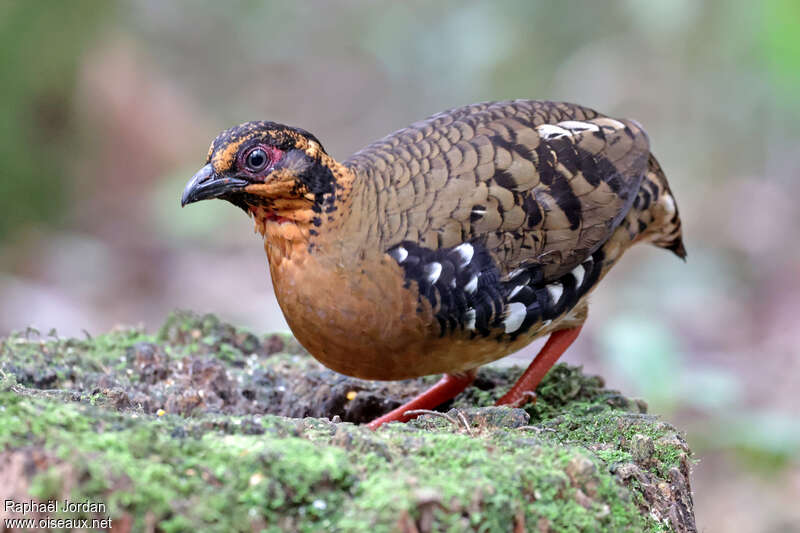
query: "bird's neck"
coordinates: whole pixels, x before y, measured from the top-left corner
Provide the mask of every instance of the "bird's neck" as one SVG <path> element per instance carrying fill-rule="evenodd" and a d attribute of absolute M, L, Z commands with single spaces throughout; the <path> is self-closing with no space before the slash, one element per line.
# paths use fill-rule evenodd
<path fill-rule="evenodd" d="M 285 194 L 271 196 L 275 199 L 267 205 L 250 207 L 256 231 L 264 237 L 266 250 L 271 263 L 284 260 L 299 261 L 306 255 L 328 256 L 337 261 L 341 258 L 351 257 L 361 243 L 358 233 L 360 204 L 360 195 L 358 191 L 357 175 L 348 167 L 325 155 L 320 162 L 330 173 L 332 184 L 325 193 L 308 192 L 299 196 L 287 186 Z"/>

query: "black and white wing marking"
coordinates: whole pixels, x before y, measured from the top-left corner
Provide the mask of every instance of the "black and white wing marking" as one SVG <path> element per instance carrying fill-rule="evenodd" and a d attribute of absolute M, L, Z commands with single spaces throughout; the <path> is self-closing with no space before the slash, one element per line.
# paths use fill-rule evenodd
<path fill-rule="evenodd" d="M 404 269 L 407 286 L 416 281 L 420 297 L 428 300 L 439 323 L 441 334 L 460 329 L 484 331 L 488 334 L 490 327 L 503 312 L 499 271 L 485 247 L 471 243 L 464 243 L 454 247 L 435 250 L 421 246 L 411 241 L 404 241 L 386 251 Z"/>
<path fill-rule="evenodd" d="M 530 330 L 536 324 L 547 324 L 570 310 L 596 283 L 602 270 L 603 250 L 597 251 L 569 272 L 555 279 L 546 281 L 541 264 L 523 265 L 502 278 L 494 260 L 485 247 L 477 242 L 464 243 L 454 247 L 435 250 L 421 246 L 411 241 L 405 241 L 390 248 L 387 252 L 404 270 L 407 287 L 414 281 L 418 287 L 420 302 L 424 298 L 428 301 L 439 324 L 441 335 L 460 330 L 470 331 L 475 335 L 488 336 L 500 330 L 498 340 L 510 335 L 512 339 Z"/>
<path fill-rule="evenodd" d="M 505 333 L 514 338 L 527 331 L 537 323 L 546 326 L 572 309 L 578 302 L 598 281 L 603 268 L 605 254 L 601 248 L 567 273 L 553 280 L 543 280 L 542 266 L 537 264 L 519 268 L 512 272 L 501 282 L 505 296 L 506 317 L 503 323 Z"/>

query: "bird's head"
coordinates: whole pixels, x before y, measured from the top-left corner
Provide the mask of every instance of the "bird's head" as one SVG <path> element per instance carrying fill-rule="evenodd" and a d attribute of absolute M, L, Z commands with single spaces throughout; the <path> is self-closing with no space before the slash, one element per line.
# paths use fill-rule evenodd
<path fill-rule="evenodd" d="M 217 198 L 226 200 L 241 208 L 263 223 L 269 221 L 319 224 L 321 213 L 334 211 L 338 174 L 343 173 L 343 168 L 326 154 L 320 142 L 311 134 L 303 130 L 265 121 L 256 121 L 242 124 L 221 133 L 211 144 L 206 163 L 187 183 L 181 198 L 182 206 L 205 199 Z"/>

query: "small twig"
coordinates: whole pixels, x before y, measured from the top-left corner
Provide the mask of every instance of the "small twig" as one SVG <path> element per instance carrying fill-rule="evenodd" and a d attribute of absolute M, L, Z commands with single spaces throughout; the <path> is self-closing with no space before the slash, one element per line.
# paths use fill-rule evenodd
<path fill-rule="evenodd" d="M 462 412 L 457 410 L 456 412 L 458 416 L 464 425 L 464 427 L 468 434 L 472 437 L 473 435 L 469 423 L 466 418 Z"/>

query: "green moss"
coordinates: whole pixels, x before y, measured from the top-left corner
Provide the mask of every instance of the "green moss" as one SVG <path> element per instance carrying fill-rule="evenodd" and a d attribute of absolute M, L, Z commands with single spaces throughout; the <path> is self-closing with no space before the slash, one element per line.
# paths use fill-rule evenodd
<path fill-rule="evenodd" d="M 654 441 L 654 452 L 650 463 L 652 472 L 665 477 L 669 470 L 679 466 L 688 451 L 684 442 L 676 434 L 675 428 L 661 421 L 657 417 L 645 414 L 646 406 L 645 402 L 630 400 L 617 392 L 605 389 L 602 377 L 584 375 L 579 368 L 559 363 L 548 373 L 537 390 L 536 400 L 525 407 L 532 424 L 538 424 L 542 429 L 541 436 L 550 441 L 586 447 L 605 463 L 610 464 L 632 462 L 631 448 L 634 435 L 644 435 Z M 471 405 L 492 405 L 524 370 L 520 368 L 503 369 L 491 368 L 480 370 L 484 378 L 499 383 L 497 387 L 487 390 L 474 389 L 460 396 L 455 405 L 462 408 Z"/>
<path fill-rule="evenodd" d="M 646 521 L 599 461 L 593 460 L 596 470 L 589 480 L 595 488 L 590 507 L 585 508 L 574 499 L 575 490 L 563 468 L 577 456 L 586 457 L 584 449 L 531 442 L 512 431 L 498 431 L 479 439 L 449 431 L 430 432 L 390 426 L 376 435 L 360 427 L 324 423 L 300 436 L 290 436 L 291 426 L 269 416 L 260 421 L 267 435 L 246 435 L 235 431 L 237 423 L 222 431 L 209 420 L 193 420 L 187 434 L 186 420 L 175 416 L 164 418 L 126 415 L 79 404 L 65 404 L 37 398 L 25 398 L 8 391 L 0 394 L 3 405 L 0 446 L 6 449 L 35 446 L 54 452 L 58 459 L 71 463 L 74 476 L 81 480 L 71 499 L 108 502 L 112 516 L 127 514 L 136 517 L 134 529 L 141 529 L 146 512 L 152 513 L 163 530 L 249 530 L 253 524 L 281 525 L 302 530 L 390 531 L 403 511 L 417 519 L 425 506 L 433 504 L 435 528 L 443 530 L 473 527 L 488 531 L 503 531 L 520 514 L 529 524 L 544 519 L 558 531 L 583 531 L 599 527 L 639 531 Z M 71 482 L 56 468 L 35 477 L 30 494 L 43 499 L 64 497 L 62 490 Z M 362 454 L 361 441 L 373 441 L 380 435 L 389 456 L 373 453 Z M 350 446 L 341 447 L 336 429 L 342 427 L 351 440 Z"/>
<path fill-rule="evenodd" d="M 144 530 L 152 522 L 162 531 L 346 531 L 378 533 L 427 524 L 437 531 L 509 531 L 514 527 L 558 531 L 661 531 L 670 529 L 652 516 L 641 475 L 624 485 L 614 471 L 637 460 L 653 480 L 666 479 L 669 469 L 685 463 L 687 451 L 672 427 L 642 413 L 642 406 L 603 388 L 603 381 L 561 364 L 543 381 L 537 402 L 524 410 L 473 407 L 491 405 L 518 373 L 518 369 L 483 369 L 477 385 L 458 397 L 448 418 L 427 415 L 409 424 L 390 424 L 373 433 L 362 426 L 313 418 L 297 419 L 248 413 L 260 401 L 257 395 L 245 403 L 228 397 L 260 386 L 265 402 L 278 402 L 292 372 L 310 379 L 311 402 L 322 386 L 362 392 L 368 384 L 323 371 L 286 336 L 259 338 L 207 316 L 179 313 L 171 317 L 155 338 L 136 330 L 115 332 L 92 339 L 34 341 L 18 336 L 2 341 L 3 365 L 0 369 L 0 453 L 41 453 L 46 458 L 20 482 L 35 497 L 105 502 L 114 520 L 131 519 L 133 530 Z M 185 408 L 155 409 L 210 383 L 208 395 L 219 389 L 224 402 L 203 404 L 189 416 L 181 416 Z M 176 368 L 188 368 L 205 379 L 162 386 L 169 393 L 149 406 L 131 399 L 135 389 L 149 399 L 162 391 L 151 384 L 180 380 Z M 37 378 L 49 364 L 61 369 L 45 388 Z M 163 363 L 156 371 L 148 370 L 155 360 Z M 111 380 L 116 388 L 94 387 Z M 164 368 L 173 374 L 154 378 Z M 241 389 L 220 386 L 235 382 Z"/>
<path fill-rule="evenodd" d="M 39 388 L 68 388 L 73 383 L 86 380 L 88 375 L 103 375 L 111 370 L 123 371 L 127 368 L 128 362 L 126 355 L 130 348 L 141 342 L 152 342 L 155 338 L 137 329 L 124 329 L 86 339 L 60 339 L 56 337 L 42 338 L 36 332 L 29 330 L 22 333 L 16 333 L 0 341 L 0 371 L 14 375 L 19 384 Z"/>
<path fill-rule="evenodd" d="M 616 409 L 605 408 L 586 415 L 580 407 L 577 413 L 569 412 L 543 422 L 543 427 L 552 429 L 560 442 L 595 448 L 595 453 L 608 463 L 629 462 L 633 459 L 632 448 L 634 436 L 641 435 L 653 441 L 654 450 L 648 461 L 654 473 L 666 477 L 670 469 L 680 466 L 681 458 L 686 456 L 688 451 L 685 442 L 677 436 L 673 427 L 650 415 L 620 412 Z"/>
<path fill-rule="evenodd" d="M 112 516 L 130 515 L 136 517 L 134 530 L 143 530 L 145 514 L 152 512 L 163 530 L 211 530 L 228 531 L 249 530 L 254 518 L 271 523 L 296 518 L 317 499 L 325 497 L 331 504 L 327 512 L 317 509 L 305 518 L 310 530 L 323 521 L 332 519 L 355 478 L 345 452 L 337 447 L 320 447 L 296 437 L 266 439 L 257 435 L 226 434 L 210 431 L 194 438 L 176 436 L 185 421 L 177 417 L 166 420 L 150 417 L 125 415 L 76 404 L 61 404 L 36 398 L 23 398 L 11 392 L 0 393 L 3 423 L 0 428 L 0 447 L 10 449 L 35 446 L 53 452 L 57 458 L 72 464 L 72 475 L 81 482 L 69 498 L 107 502 Z M 65 479 L 59 469 L 50 469 L 34 478 L 30 494 L 44 499 L 64 497 L 62 490 L 76 479 Z M 179 508 L 185 508 L 186 512 L 176 516 Z"/>

